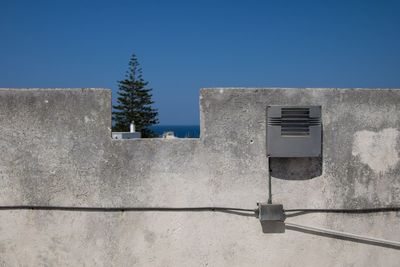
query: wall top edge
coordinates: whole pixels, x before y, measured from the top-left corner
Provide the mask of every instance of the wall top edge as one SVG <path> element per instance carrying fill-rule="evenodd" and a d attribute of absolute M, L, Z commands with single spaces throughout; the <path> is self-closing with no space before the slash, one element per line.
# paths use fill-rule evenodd
<path fill-rule="evenodd" d="M 287 87 L 214 87 L 212 88 L 201 88 L 200 92 L 219 91 L 223 90 L 232 91 L 250 91 L 257 91 L 278 90 L 323 90 L 327 91 L 340 90 L 346 91 L 347 90 L 355 91 L 360 90 L 371 91 L 382 90 L 391 91 L 396 90 L 400 90 L 400 88 L 324 88 L 312 87 L 308 88 L 304 87 L 300 87 L 296 88 L 292 87 L 285 88 Z"/>
<path fill-rule="evenodd" d="M 0 91 L 111 91 L 111 89 L 105 88 L 0 88 Z"/>

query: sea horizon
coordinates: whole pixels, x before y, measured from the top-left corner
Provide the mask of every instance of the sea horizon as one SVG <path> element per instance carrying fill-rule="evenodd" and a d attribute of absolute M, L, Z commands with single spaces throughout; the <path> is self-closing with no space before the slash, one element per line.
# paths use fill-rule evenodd
<path fill-rule="evenodd" d="M 157 135 L 162 136 L 163 133 L 168 132 L 173 132 L 176 137 L 183 138 L 199 138 L 200 134 L 200 126 L 198 125 L 154 125 L 149 128 L 154 131 Z"/>

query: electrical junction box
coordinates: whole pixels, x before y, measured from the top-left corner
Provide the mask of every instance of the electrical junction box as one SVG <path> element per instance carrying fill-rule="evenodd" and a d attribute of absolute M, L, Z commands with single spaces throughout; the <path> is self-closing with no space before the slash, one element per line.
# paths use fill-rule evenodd
<path fill-rule="evenodd" d="M 283 206 L 282 204 L 276 204 L 258 203 L 259 213 L 259 220 L 262 221 L 277 221 L 284 222 L 286 217 L 284 213 Z"/>
<path fill-rule="evenodd" d="M 258 203 L 258 215 L 262 228 L 263 233 L 284 233 L 285 231 L 285 224 L 284 222 L 286 218 L 283 208 L 283 204 L 274 204 L 262 203 Z"/>
<path fill-rule="evenodd" d="M 272 105 L 267 108 L 267 145 L 268 157 L 317 157 L 321 156 L 322 123 L 321 122 L 321 106 L 292 106 Z"/>

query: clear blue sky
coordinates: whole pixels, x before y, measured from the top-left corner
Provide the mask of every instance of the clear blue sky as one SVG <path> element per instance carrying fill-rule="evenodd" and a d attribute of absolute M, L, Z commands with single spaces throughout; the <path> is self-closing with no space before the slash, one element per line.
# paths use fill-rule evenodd
<path fill-rule="evenodd" d="M 0 0 L 0 87 L 103 87 L 113 89 L 114 97 L 117 88 L 116 81 L 123 78 L 131 53 L 136 53 L 143 68 L 144 78 L 150 82 L 162 124 L 199 124 L 198 90 L 203 87 L 237 86 L 256 87 L 400 87 L 400 1 L 381 0 L 339 1 L 199 1 L 72 1 L 34 1 Z"/>

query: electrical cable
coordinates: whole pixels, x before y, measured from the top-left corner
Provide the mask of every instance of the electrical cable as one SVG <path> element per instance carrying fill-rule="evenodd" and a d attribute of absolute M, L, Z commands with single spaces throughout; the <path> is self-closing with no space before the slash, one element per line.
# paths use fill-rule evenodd
<path fill-rule="evenodd" d="M 389 212 L 396 212 L 400 211 L 400 206 L 394 206 L 392 207 L 383 207 L 371 208 L 351 209 L 286 209 L 283 211 L 288 212 L 296 212 L 315 213 L 364 213 L 368 213 Z"/>
<path fill-rule="evenodd" d="M 65 206 L 46 206 L 24 205 L 16 205 L 12 206 L 0 206 L 0 210 L 47 210 L 70 211 L 76 211 L 99 212 L 119 212 L 142 211 L 150 211 L 169 212 L 190 211 L 194 212 L 199 211 L 224 212 L 255 212 L 258 210 L 256 209 L 232 208 L 230 207 L 214 207 L 210 206 L 200 207 L 87 207 Z"/>
<path fill-rule="evenodd" d="M 267 203 L 270 204 L 272 204 L 272 181 L 271 174 L 272 170 L 270 165 L 271 163 L 270 157 L 267 157 L 268 171 L 268 201 Z"/>
<path fill-rule="evenodd" d="M 305 226 L 292 223 L 286 223 L 285 221 L 285 226 L 290 230 L 296 230 L 296 228 L 306 231 L 311 232 L 316 232 L 328 235 L 337 237 L 338 236 L 347 239 L 363 241 L 367 243 L 379 244 L 387 246 L 390 246 L 399 249 L 400 247 L 400 242 L 396 241 L 382 239 L 353 234 L 344 232 L 316 227 Z M 291 229 L 292 226 L 295 229 Z"/>
<path fill-rule="evenodd" d="M 159 211 L 163 212 L 184 211 L 228 211 L 251 212 L 258 212 L 258 209 L 249 209 L 239 208 L 211 206 L 195 207 L 92 207 L 60 206 L 19 205 L 6 205 L 4 206 L 0 206 L 0 210 L 49 210 L 72 211 L 118 212 L 131 211 Z M 400 211 L 400 207 L 393 206 L 395 207 L 381 207 L 375 208 L 353 209 L 285 209 L 284 212 L 296 212 L 319 213 L 367 213 L 390 212 L 396 212 Z"/>

